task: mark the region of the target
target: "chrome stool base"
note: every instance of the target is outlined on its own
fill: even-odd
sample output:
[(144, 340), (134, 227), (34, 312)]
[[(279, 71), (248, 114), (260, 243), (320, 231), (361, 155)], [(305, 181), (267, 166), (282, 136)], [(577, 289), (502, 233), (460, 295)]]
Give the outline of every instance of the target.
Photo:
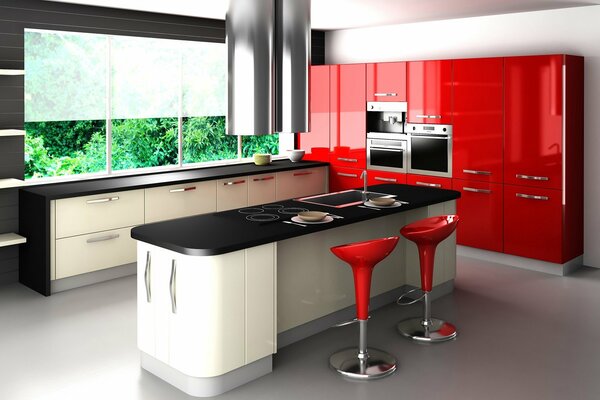
[(457, 332), (454, 325), (445, 321), (435, 318), (430, 319), (431, 323), (428, 327), (424, 326), (422, 318), (411, 318), (398, 323), (397, 328), (400, 334), (415, 341), (428, 343), (441, 342), (451, 340), (457, 336)]
[(391, 374), (396, 370), (397, 366), (395, 358), (386, 352), (376, 349), (368, 348), (368, 357), (365, 361), (358, 357), (359, 352), (357, 348), (348, 348), (335, 353), (329, 359), (330, 366), (343, 376), (348, 378), (360, 380), (368, 380), (382, 378)]

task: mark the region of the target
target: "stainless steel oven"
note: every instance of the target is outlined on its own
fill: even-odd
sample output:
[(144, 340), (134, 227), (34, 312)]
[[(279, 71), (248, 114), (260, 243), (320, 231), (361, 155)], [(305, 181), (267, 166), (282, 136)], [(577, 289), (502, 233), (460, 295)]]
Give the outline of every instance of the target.
[(408, 172), (411, 173), (444, 177), (452, 177), (452, 125), (424, 124), (406, 124), (407, 132), (409, 139), (409, 143)]
[(367, 102), (367, 168), (395, 172), (401, 172), (406, 173), (407, 169), (407, 161), (408, 147), (407, 136), (404, 131), (404, 124), (407, 107), (407, 102)]

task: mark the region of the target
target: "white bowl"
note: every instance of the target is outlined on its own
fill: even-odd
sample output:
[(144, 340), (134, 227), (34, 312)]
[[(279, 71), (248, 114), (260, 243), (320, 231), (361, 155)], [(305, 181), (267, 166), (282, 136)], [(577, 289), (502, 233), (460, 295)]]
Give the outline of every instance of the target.
[(378, 206), (390, 206), (394, 204), (395, 203), (395, 199), (394, 198), (382, 197), (378, 197), (370, 199), (371, 203), (372, 203)]
[(289, 151), (289, 158), (292, 162), (296, 162), (300, 161), (303, 157), (305, 153), (305, 150), (295, 149)]
[(302, 212), (298, 213), (298, 217), (304, 221), (309, 222), (315, 222), (323, 220), (328, 214), (329, 213), (317, 211), (304, 211), (306, 212)]

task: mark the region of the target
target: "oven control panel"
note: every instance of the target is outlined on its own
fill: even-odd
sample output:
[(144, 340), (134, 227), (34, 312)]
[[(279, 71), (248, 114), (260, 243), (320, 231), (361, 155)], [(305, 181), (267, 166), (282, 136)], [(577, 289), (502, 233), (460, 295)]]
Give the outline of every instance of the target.
[(408, 123), (406, 126), (406, 134), (428, 135), (426, 134), (435, 135), (452, 135), (452, 125), (434, 124), (419, 124)]

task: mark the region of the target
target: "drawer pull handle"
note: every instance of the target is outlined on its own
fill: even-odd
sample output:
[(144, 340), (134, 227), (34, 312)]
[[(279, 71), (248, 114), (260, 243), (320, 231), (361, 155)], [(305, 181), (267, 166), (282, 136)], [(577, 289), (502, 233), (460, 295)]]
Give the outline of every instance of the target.
[(516, 193), (516, 197), (535, 200), (540, 200), (545, 201), (549, 200), (549, 197), (547, 196), (531, 195), (520, 193)]
[(440, 119), (443, 117), (440, 115), (416, 115), (416, 118), (421, 118), (436, 119)]
[(548, 181), (549, 179), (548, 177), (542, 176), (532, 176), (520, 174), (516, 174), (516, 178), (521, 179), (527, 180), (544, 181)]
[(113, 196), (115, 197), (110, 197), (98, 199), (90, 200), (86, 201), (87, 204), (94, 204), (110, 202), (119, 200), (119, 197), (117, 196)]
[(244, 180), (239, 180), (237, 181), (232, 181), (224, 182), (223, 184), (224, 186), (228, 186), (240, 184), (247, 182)]
[(270, 177), (254, 178), (253, 179), (254, 182), (263, 181), (273, 180), (274, 178), (274, 176), (268, 176)]
[(358, 178), (358, 175), (357, 174), (353, 174), (345, 173), (338, 172), (337, 174), (338, 176), (354, 178)]
[(417, 180), (416, 185), (417, 185), (440, 188), (442, 187), (442, 185), (437, 183), (430, 183), (418, 181)]
[(463, 190), (469, 192), (487, 194), (491, 194), (492, 192), (492, 190), (484, 189), (480, 189), (468, 187), (463, 187)]
[(378, 177), (374, 177), (374, 180), (388, 182), (396, 183), (398, 181), (394, 178), (390, 178)]
[(312, 170), (311, 172), (302, 172), (294, 173), (293, 176), (302, 176), (309, 175), (313, 174)]
[(191, 191), (196, 190), (196, 186), (191, 186), (193, 187), (187, 187), (183, 188), (173, 189), (169, 190), (170, 193), (177, 193)]
[(337, 160), (340, 161), (356, 163), (358, 162), (358, 159), (352, 158), (338, 157)]
[(147, 302), (150, 303), (151, 301), (151, 256), (150, 251), (147, 251), (147, 255), (144, 275), (146, 294)]
[(118, 234), (109, 234), (111, 235), (107, 235), (98, 237), (90, 238), (85, 241), (88, 243), (92, 243), (106, 241), (116, 239), (120, 237), (120, 235)]
[(484, 175), (489, 176), (493, 174), (489, 171), (482, 171), (466, 169), (463, 169), (463, 173), (469, 174), (480, 175)]
[(377, 97), (396, 97), (397, 95), (397, 93), (374, 93), (374, 96)]
[(177, 264), (175, 259), (172, 260), (171, 274), (169, 284), (169, 289), (171, 301), (172, 311), (173, 314), (177, 314), (176, 288), (176, 278)]

